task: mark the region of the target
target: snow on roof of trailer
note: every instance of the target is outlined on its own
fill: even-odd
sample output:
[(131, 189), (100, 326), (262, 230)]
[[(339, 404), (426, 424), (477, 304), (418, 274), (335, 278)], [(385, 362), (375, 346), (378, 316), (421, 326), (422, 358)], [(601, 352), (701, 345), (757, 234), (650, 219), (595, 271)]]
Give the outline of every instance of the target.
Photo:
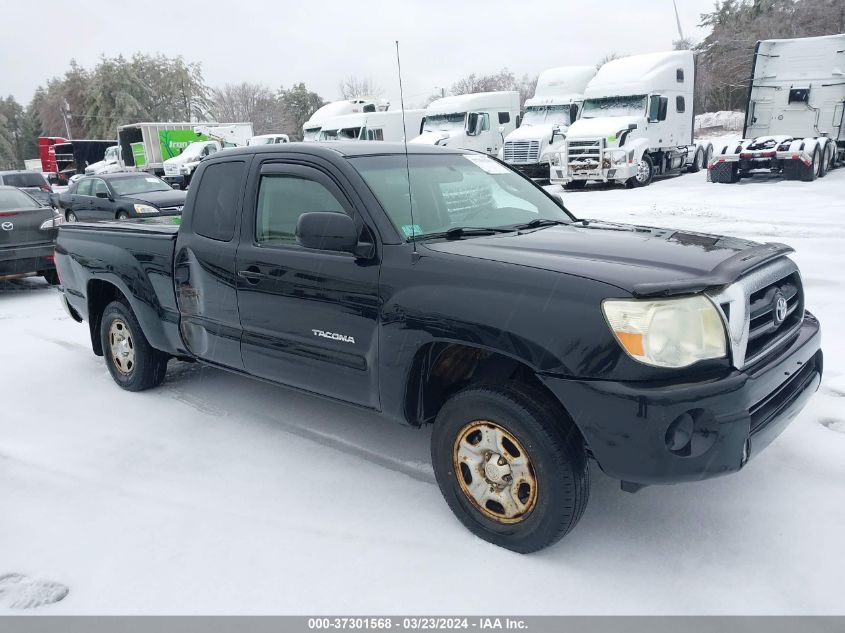
[(375, 98), (365, 97), (336, 101), (326, 104), (315, 111), (304, 125), (304, 127), (316, 127), (327, 118), (347, 114), (354, 113), (357, 108), (361, 112), (365, 106), (370, 105), (378, 106)]
[(519, 93), (515, 91), (496, 91), (450, 96), (435, 100), (426, 109), (426, 115), (457, 113), (464, 112), (476, 108), (485, 108), (489, 107), (515, 109), (519, 109)]
[[(365, 125), (376, 125), (391, 119), (399, 119), (401, 122), (402, 112), (401, 110), (394, 110), (371, 112), (363, 112), (336, 116), (327, 118), (322, 121), (322, 129), (326, 130), (359, 127)], [(426, 110), (418, 109), (406, 109), (405, 114), (406, 118), (414, 116), (422, 117)]]
[(597, 71), (595, 66), (568, 66), (552, 68), (542, 71), (538, 77), (534, 98), (576, 94), (582, 93)]
[(684, 85), (691, 93), (693, 85), (694, 56), (691, 50), (643, 54), (631, 56), (610, 61), (603, 65), (584, 91), (586, 98), (596, 98), (607, 96), (643, 94), (665, 90), (677, 89), (680, 85), (676, 79), (677, 68), (684, 68), (686, 76)]
[(763, 40), (759, 42), (757, 53), (758, 57), (754, 66), (754, 85), (783, 85), (794, 81), (811, 82), (840, 79), (845, 75), (845, 58), (841, 55), (845, 50), (845, 34), (803, 38)]

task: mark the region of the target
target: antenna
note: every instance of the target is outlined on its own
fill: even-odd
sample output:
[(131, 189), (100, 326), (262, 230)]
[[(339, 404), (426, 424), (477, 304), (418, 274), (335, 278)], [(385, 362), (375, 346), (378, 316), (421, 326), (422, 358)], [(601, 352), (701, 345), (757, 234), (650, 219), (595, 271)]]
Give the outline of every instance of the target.
[(684, 41), (684, 37), (678, 12), (676, 0), (673, 0), (673, 5), (676, 19), (677, 27), (681, 41)]
[(409, 207), (411, 226), (411, 237), (413, 248), (413, 253), (417, 253), (415, 238), (415, 234), (416, 226), (414, 222), (413, 211), (413, 206), (408, 153), (407, 144), (407, 133), (405, 119), (405, 114), (403, 90), (401, 72), (401, 66), (399, 50), (399, 40), (395, 41), (400, 94), (400, 106), (402, 114), (403, 138), (407, 180), (408, 183)]

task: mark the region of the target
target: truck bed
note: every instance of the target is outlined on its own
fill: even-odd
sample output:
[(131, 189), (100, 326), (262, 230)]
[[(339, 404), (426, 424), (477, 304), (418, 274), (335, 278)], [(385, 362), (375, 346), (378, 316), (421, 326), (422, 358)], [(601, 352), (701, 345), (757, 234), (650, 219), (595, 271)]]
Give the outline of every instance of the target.
[(129, 301), (135, 314), (146, 322), (157, 324), (147, 334), (151, 344), (158, 349), (177, 355), (185, 353), (178, 330), (179, 316), (176, 301), (173, 276), (175, 247), (179, 226), (170, 218), (153, 218), (140, 220), (64, 224), (60, 228), (56, 243), (56, 258), (61, 284), (70, 307), (87, 321), (90, 301), (97, 300), (98, 285), (117, 287)]

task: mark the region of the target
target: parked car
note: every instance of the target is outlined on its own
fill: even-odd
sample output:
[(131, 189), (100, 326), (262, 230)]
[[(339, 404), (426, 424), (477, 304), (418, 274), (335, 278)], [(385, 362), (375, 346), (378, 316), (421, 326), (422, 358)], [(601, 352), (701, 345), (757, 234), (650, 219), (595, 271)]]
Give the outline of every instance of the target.
[(805, 309), (801, 275), (784, 244), (760, 244), (736, 238), (575, 219), (554, 196), (493, 158), (465, 150), (389, 143), (284, 144), (228, 150), (200, 163), (180, 227), (151, 222), (63, 225), (55, 249), (65, 305), (74, 320), (88, 320), (93, 347), (121, 388), (140, 392), (163, 382), (169, 358), (192, 359), (353, 404), (410, 425), (433, 424), (431, 451), (435, 475), (446, 501), (465, 526), (489, 542), (524, 553), (542, 548), (564, 536), (582, 517), (589, 495), (588, 457), (631, 492), (644, 485), (699, 480), (740, 470), (790, 423), (821, 383), (820, 323)]
[(53, 208), (43, 206), (31, 196), (17, 188), (9, 186), (0, 186), (0, 279), (10, 279), (36, 275), (42, 276), (51, 284), (59, 283), (54, 262), (54, 243), (58, 227), (65, 220)]
[(176, 215), (180, 215), (187, 195), (185, 191), (176, 190), (159, 178), (147, 173), (124, 172), (83, 177), (69, 187), (67, 191), (54, 197), (58, 208), (68, 222), (100, 220), (122, 220), (141, 217)]
[(53, 190), (44, 175), (37, 171), (25, 170), (27, 171), (16, 170), (12, 171), (0, 171), (0, 186), (12, 186), (23, 190), (37, 201), (43, 206), (50, 206), (50, 195)]

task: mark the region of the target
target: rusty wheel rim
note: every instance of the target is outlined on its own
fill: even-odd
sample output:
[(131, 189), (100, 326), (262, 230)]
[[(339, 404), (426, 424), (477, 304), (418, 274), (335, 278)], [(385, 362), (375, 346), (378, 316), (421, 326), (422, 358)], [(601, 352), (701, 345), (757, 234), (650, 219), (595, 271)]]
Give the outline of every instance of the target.
[(126, 324), (120, 319), (115, 319), (109, 327), (108, 338), (110, 355), (114, 366), (121, 375), (127, 375), (131, 373), (135, 365), (135, 353), (134, 342)]
[(521, 522), (528, 516), (536, 504), (538, 487), (535, 473), (530, 457), (516, 437), (503, 427), (491, 421), (478, 420), (465, 425), (457, 435), (453, 447), (453, 460), (454, 472), (462, 492), (478, 511), (488, 518), (499, 523), (508, 524)]

